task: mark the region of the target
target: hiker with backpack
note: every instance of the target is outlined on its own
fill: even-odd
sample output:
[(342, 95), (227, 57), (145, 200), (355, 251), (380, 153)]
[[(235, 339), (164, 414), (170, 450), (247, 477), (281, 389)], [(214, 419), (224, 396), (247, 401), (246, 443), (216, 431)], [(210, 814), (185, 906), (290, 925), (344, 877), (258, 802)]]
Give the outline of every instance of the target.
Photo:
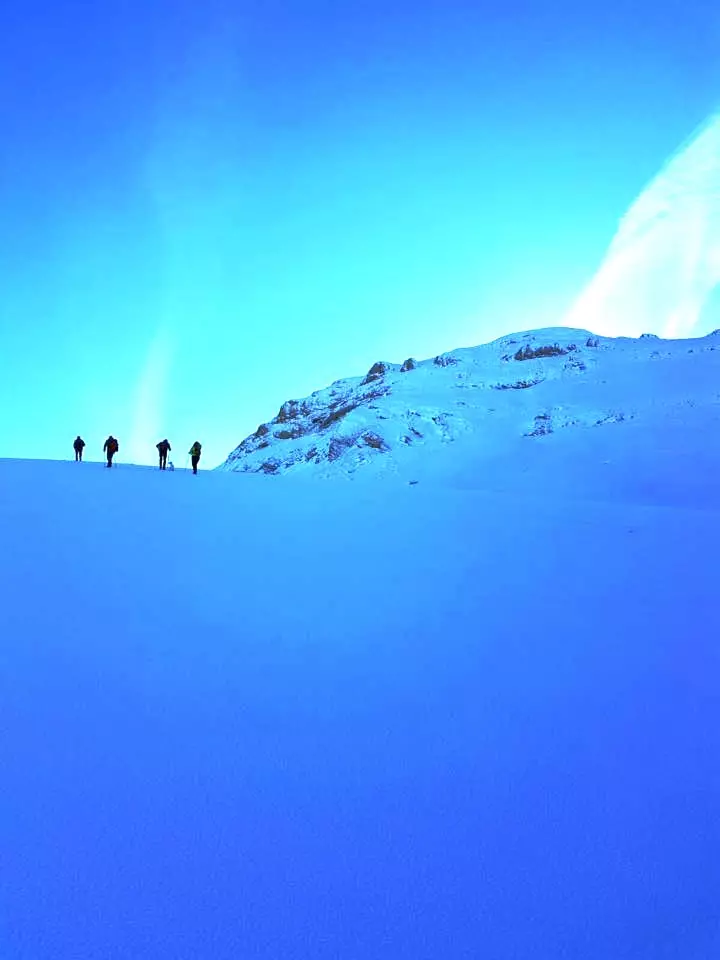
[(159, 469), (164, 470), (166, 469), (168, 452), (171, 451), (171, 446), (167, 438), (156, 444), (159, 454)]
[(75, 454), (75, 461), (82, 461), (83, 454), (83, 450), (86, 444), (84, 440), (78, 435), (74, 441), (73, 446)]
[(189, 453), (191, 459), (193, 474), (197, 475), (197, 469), (201, 454), (202, 445), (196, 441), (191, 447)]
[(103, 450), (106, 454), (107, 458), (107, 462), (106, 466), (109, 468), (112, 467), (113, 456), (119, 451), (119, 444), (116, 438), (111, 435), (109, 435), (103, 446)]

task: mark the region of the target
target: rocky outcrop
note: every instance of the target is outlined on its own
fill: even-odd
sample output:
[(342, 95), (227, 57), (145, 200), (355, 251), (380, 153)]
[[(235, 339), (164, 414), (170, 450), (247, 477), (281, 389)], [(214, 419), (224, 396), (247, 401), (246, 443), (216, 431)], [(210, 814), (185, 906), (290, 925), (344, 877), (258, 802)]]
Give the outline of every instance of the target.
[(304, 435), (305, 431), (301, 425), (295, 425), (290, 429), (284, 429), (279, 431), (275, 431), (273, 435), (276, 439), (285, 440), (296, 439)]
[(493, 384), (493, 389), (500, 390), (506, 390), (510, 389), (514, 390), (527, 389), (531, 387), (536, 386), (544, 381), (544, 377), (538, 375), (537, 377), (528, 379), (523, 379), (508, 383), (503, 383)]
[(389, 366), (388, 364), (381, 362), (376, 362), (370, 369), (363, 380), (363, 384), (369, 384), (383, 377), (388, 372)]
[[(261, 425), (234, 450), (224, 465), (225, 469), (237, 469), (276, 475), (294, 467), (310, 463), (334, 462), (354, 447), (360, 458), (387, 452), (389, 446), (378, 433), (362, 429), (362, 424), (348, 421), (374, 419), (377, 414), (372, 408), (380, 399), (389, 395), (391, 386), (383, 383), (386, 374), (400, 369), (387, 364), (377, 363), (363, 379), (338, 381), (329, 388), (302, 400), (286, 400), (273, 420)], [(268, 457), (270, 450), (276, 455)]]
[(368, 446), (372, 448), (383, 452), (389, 450), (389, 446), (380, 435), (371, 431), (368, 431), (362, 435), (363, 442)]
[(287, 400), (281, 407), (275, 422), (282, 424), (295, 419), (302, 415), (306, 415), (309, 411), (305, 402), (294, 400)]
[(563, 347), (556, 343), (551, 345), (544, 345), (536, 347), (532, 347), (528, 344), (524, 348), (520, 348), (514, 355), (515, 361), (521, 361), (566, 355), (569, 352), (576, 349), (574, 344)]
[(328, 461), (333, 462), (339, 459), (347, 449), (353, 445), (355, 441), (350, 437), (336, 437), (331, 439), (328, 447), (327, 456)]
[[(458, 349), (418, 363), (410, 358), (403, 365), (377, 362), (364, 376), (337, 381), (303, 399), (285, 400), (274, 419), (261, 425), (230, 454), (222, 469), (260, 473), (273, 476), (306, 471), (315, 477), (350, 476), (360, 470), (382, 475), (419, 469), (420, 459), (432, 464), (444, 456), (443, 448), (461, 441), (471, 444), (471, 457), (484, 457), (494, 444), (517, 441), (535, 445), (556, 442), (548, 436), (583, 427), (595, 430), (599, 424), (617, 425), (636, 416), (637, 388), (632, 386), (637, 377), (655, 386), (646, 393), (664, 396), (673, 380), (659, 370), (681, 353), (685, 362), (715, 363), (717, 338), (712, 336), (689, 344), (663, 340), (661, 356), (654, 338), (607, 340), (583, 330), (553, 329), (520, 333), (477, 348)], [(636, 377), (627, 377), (628, 363), (638, 364)], [(713, 390), (717, 383), (713, 368)]]

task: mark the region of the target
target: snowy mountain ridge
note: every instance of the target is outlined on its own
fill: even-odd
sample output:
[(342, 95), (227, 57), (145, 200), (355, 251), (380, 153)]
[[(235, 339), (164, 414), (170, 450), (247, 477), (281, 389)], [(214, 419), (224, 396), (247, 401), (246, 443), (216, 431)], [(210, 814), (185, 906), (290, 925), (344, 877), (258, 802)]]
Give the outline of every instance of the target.
[(693, 408), (715, 406), (720, 416), (718, 332), (693, 340), (663, 340), (649, 333), (638, 338), (605, 338), (580, 329), (548, 328), (505, 336), (482, 346), (454, 350), (421, 362), (375, 363), (364, 377), (342, 379), (304, 399), (286, 401), (272, 420), (262, 424), (231, 453), (220, 469), (276, 475), (289, 472), (319, 477), (364, 475), (414, 477), (443, 469), (442, 461), (472, 461), (476, 469), (485, 469), (499, 454), (571, 429), (589, 431), (634, 420), (651, 428), (675, 423)]

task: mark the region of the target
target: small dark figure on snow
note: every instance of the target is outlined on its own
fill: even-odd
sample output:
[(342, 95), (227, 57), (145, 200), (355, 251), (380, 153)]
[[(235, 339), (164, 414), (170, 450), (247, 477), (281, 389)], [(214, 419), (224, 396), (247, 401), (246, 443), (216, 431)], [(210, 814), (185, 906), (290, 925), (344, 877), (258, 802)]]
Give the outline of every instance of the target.
[(156, 446), (159, 453), (159, 469), (164, 470), (166, 469), (168, 452), (171, 451), (171, 446), (167, 438), (158, 443)]
[(118, 452), (119, 446), (117, 439), (110, 435), (104, 443), (103, 450), (106, 454), (107, 458), (107, 462), (106, 466), (109, 468), (112, 467), (112, 462), (114, 455)]
[(193, 474), (197, 474), (197, 469), (201, 454), (201, 450), (202, 448), (200, 443), (196, 441), (190, 449), (189, 454), (191, 459)]
[(83, 454), (83, 450), (86, 444), (84, 440), (78, 435), (74, 441), (73, 446), (75, 454), (75, 461), (82, 461)]

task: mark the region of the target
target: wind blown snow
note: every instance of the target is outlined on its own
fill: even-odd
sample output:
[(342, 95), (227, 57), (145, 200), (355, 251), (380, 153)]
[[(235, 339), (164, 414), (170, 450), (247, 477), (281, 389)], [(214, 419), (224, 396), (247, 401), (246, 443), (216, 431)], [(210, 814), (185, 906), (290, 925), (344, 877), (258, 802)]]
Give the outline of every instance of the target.
[(565, 322), (572, 327), (587, 327), (608, 336), (637, 336), (646, 331), (669, 337), (699, 336), (720, 325), (717, 295), (720, 278), (720, 113), (711, 117), (682, 148), (677, 151), (632, 205), (623, 219), (599, 270), (568, 313)]

